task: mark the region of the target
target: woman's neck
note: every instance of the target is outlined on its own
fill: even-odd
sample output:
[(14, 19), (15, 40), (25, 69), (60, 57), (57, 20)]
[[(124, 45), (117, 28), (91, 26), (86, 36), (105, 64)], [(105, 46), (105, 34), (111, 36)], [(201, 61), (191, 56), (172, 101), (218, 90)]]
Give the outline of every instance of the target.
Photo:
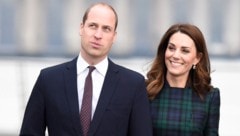
[(172, 76), (167, 75), (166, 78), (170, 86), (170, 87), (174, 87), (183, 88), (185, 87), (187, 82), (187, 78), (184, 77)]

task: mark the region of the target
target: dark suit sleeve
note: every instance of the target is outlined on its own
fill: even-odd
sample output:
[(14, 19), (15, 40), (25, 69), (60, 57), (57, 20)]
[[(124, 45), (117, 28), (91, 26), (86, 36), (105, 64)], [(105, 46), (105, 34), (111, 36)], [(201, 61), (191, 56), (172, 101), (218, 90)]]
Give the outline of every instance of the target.
[(146, 85), (145, 87), (144, 77), (143, 79), (139, 85), (138, 89), (134, 102), (131, 116), (130, 123), (129, 136), (152, 136), (152, 126), (150, 112), (149, 102), (147, 96)]
[(41, 74), (40, 74), (35, 84), (29, 99), (25, 112), (22, 125), (20, 132), (20, 136), (30, 135), (39, 136), (44, 136), (45, 134), (46, 125), (44, 113), (45, 106), (44, 105), (44, 99), (43, 92), (41, 92), (42, 84), (41, 85), (42, 79)]
[(209, 110), (207, 122), (205, 132), (204, 131), (205, 135), (206, 136), (216, 136), (220, 135), (218, 133), (219, 124), (220, 114), (220, 93), (218, 88), (214, 88), (216, 89), (212, 89), (214, 90), (210, 92), (209, 107), (208, 111)]

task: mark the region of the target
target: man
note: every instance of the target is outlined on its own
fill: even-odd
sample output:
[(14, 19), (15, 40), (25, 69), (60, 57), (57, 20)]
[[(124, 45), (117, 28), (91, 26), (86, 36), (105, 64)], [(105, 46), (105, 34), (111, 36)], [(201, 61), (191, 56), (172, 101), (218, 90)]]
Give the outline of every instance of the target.
[[(22, 125), (20, 135), (26, 135), (41, 136), (45, 135), (46, 127), (50, 136), (136, 136), (151, 136), (152, 132), (151, 119), (149, 109), (149, 105), (145, 86), (144, 77), (140, 74), (115, 64), (108, 58), (108, 54), (117, 35), (116, 31), (118, 20), (116, 12), (111, 6), (104, 3), (98, 3), (88, 8), (84, 15), (80, 28), (81, 44), (80, 53), (78, 57), (69, 62), (48, 68), (42, 70), (36, 82), (27, 105)], [(89, 126), (84, 124), (81, 115), (85, 105), (84, 98), (84, 85), (88, 72), (88, 66), (94, 66), (92, 74), (92, 90), (90, 114), (91, 122)]]

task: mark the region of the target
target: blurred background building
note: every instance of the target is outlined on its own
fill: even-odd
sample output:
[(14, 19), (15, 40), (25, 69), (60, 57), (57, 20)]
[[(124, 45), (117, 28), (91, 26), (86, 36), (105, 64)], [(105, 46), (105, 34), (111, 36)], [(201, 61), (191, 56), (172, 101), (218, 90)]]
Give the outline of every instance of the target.
[[(212, 74), (213, 78), (213, 84), (220, 88), (221, 92), (221, 106), (220, 135), (227, 136), (240, 136), (238, 129), (240, 120), (240, 110), (236, 110), (240, 103), (237, 85), (240, 75), (240, 0), (140, 0), (101, 0), (111, 4), (117, 10), (119, 18), (118, 34), (117, 40), (112, 49), (111, 56), (117, 62), (144, 74), (143, 67), (155, 56), (157, 47), (164, 32), (174, 23), (192, 23), (199, 27), (202, 31), (205, 37), (212, 62), (212, 68), (217, 71)], [(13, 136), (18, 134), (22, 120), (24, 110), (33, 85), (41, 69), (45, 67), (63, 62), (78, 55), (80, 43), (79, 29), (83, 13), (89, 5), (100, 0), (0, 0), (0, 136)]]
[[(209, 51), (211, 56), (227, 56), (232, 57), (239, 56), (240, 52), (240, 0), (158, 0), (154, 1), (136, 0), (130, 0), (112, 1), (108, 0), (116, 9), (119, 15), (118, 39), (112, 51), (112, 56), (122, 57), (131, 56), (154, 56), (156, 49), (161, 37), (168, 27), (174, 23), (182, 22), (187, 23), (192, 23), (198, 26), (202, 31), (206, 38)], [(72, 56), (79, 52), (79, 28), (82, 15), (88, 5), (98, 0), (0, 0), (0, 55), (15, 56)]]

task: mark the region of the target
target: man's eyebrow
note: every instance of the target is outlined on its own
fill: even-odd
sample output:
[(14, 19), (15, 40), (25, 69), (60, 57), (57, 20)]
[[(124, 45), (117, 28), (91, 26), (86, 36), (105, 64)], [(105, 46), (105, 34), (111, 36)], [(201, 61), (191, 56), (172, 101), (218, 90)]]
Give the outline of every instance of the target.
[(111, 29), (114, 28), (108, 25), (104, 25), (103, 27), (105, 28), (109, 28)]
[(96, 25), (98, 24), (94, 22), (90, 22), (87, 24), (92, 24)]

